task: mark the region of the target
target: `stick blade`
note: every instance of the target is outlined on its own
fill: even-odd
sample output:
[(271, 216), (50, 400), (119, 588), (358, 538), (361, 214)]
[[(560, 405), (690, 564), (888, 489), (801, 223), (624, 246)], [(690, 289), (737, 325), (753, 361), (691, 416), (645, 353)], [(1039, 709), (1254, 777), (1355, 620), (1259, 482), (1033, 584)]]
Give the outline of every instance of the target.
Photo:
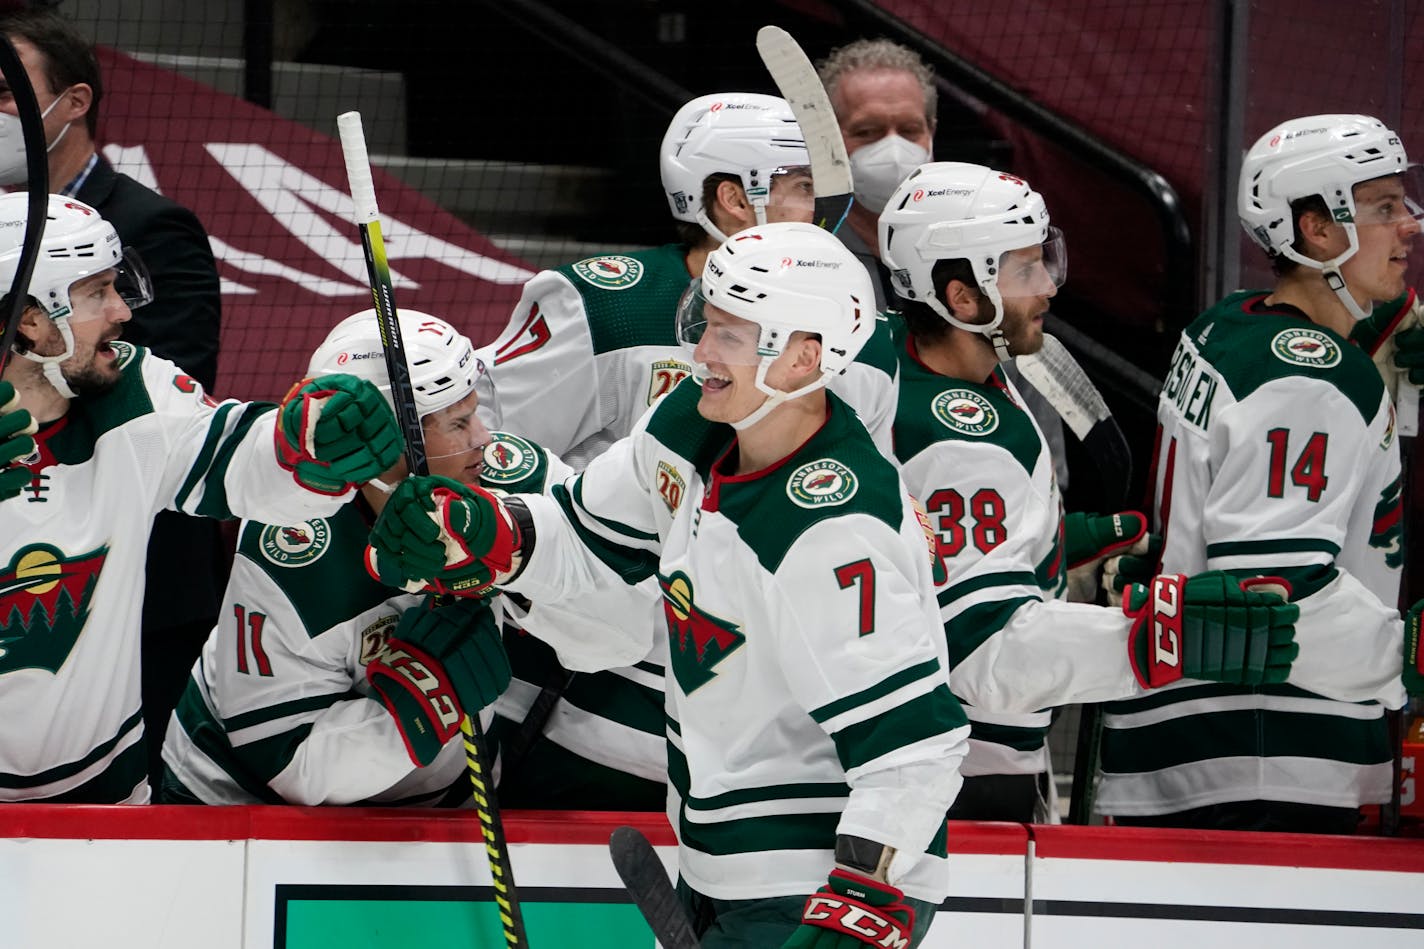
[(610, 838), (610, 853), (616, 871), (655, 936), (665, 949), (698, 949), (699, 944), (682, 906), (653, 847), (644, 835), (634, 827), (622, 826), (614, 830)]

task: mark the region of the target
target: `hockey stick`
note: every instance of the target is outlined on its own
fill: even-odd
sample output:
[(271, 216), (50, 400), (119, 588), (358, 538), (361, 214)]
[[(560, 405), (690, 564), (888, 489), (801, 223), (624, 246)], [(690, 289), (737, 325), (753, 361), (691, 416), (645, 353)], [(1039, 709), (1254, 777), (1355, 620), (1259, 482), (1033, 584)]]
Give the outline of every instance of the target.
[(651, 844), (641, 832), (632, 827), (622, 826), (615, 829), (610, 838), (609, 849), (615, 869), (657, 940), (666, 949), (698, 949), (699, 943), (692, 926)]
[[(397, 315), (368, 156), (359, 112), (352, 111), (337, 116), (338, 128), (370, 282), (393, 399), (404, 440), (408, 467), (413, 474), (428, 474), (428, 461)], [(482, 829), (495, 894), (507, 946), (516, 949), (529, 946), (498, 803), (492, 788), (486, 739), (476, 715), (466, 714), (461, 724), (475, 805)]]
[(0, 374), (10, 357), (25, 306), (32, 274), (38, 258), (47, 216), (49, 177), (43, 119), (33, 87), (23, 64), (8, 38), (0, 33), (0, 70), (8, 82), (15, 101), (25, 146), (28, 202), (25, 229), (15, 276), (8, 290), (0, 320), (3, 330), (0, 334)]
[(1092, 457), (1108, 486), (1107, 494), (1120, 505), (1126, 501), (1132, 480), (1132, 459), (1127, 441), (1100, 393), (1079, 364), (1056, 337), (1045, 333), (1041, 350), (1035, 354), (1020, 356), (1015, 359), (1015, 365), (1023, 375), (1049, 402)]
[(788, 101), (802, 133), (810, 157), (815, 194), (813, 223), (834, 234), (843, 222), (853, 201), (852, 175), (847, 152), (837, 119), (815, 68), (794, 38), (782, 28), (768, 25), (757, 31), (757, 48), (782, 97)]

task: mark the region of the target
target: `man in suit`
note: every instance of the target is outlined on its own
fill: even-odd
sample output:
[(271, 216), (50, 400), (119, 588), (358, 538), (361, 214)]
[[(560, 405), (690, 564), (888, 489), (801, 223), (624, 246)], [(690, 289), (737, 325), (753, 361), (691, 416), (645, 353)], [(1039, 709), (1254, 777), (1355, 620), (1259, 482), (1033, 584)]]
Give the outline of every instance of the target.
[[(172, 361), (212, 392), (216, 378), (221, 304), (217, 269), (205, 230), (191, 211), (116, 170), (96, 150), (95, 140), (103, 85), (92, 45), (61, 15), (51, 10), (21, 9), (0, 14), (0, 31), (9, 39), (24, 65), (44, 117), (50, 192), (74, 197), (96, 208), (113, 225), (125, 247), (136, 249), (146, 264), (153, 282), (153, 302), (141, 308), (124, 330), (124, 338)], [(149, 735), (159, 736), (193, 662), (215, 621), (229, 559), (217, 522), (162, 511), (152, 531), (148, 560), (149, 591), (143, 610), (143, 697)], [(26, 176), (24, 147), (9, 84), (0, 77), (0, 185), (24, 185)], [(150, 773), (156, 781), (161, 772), (158, 740), (150, 750)]]

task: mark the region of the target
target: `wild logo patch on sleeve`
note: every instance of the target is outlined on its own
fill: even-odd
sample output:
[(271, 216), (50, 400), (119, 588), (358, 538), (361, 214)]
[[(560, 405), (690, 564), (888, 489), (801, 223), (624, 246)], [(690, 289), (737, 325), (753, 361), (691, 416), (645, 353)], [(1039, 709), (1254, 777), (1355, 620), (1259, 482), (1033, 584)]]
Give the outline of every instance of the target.
[(517, 483), (528, 477), (537, 467), (539, 459), (538, 450), (528, 441), (518, 436), (502, 432), (495, 432), (483, 451), (484, 466), (480, 476), (481, 481), (496, 486), (504, 486)]
[(939, 393), (932, 402), (932, 411), (935, 417), (948, 428), (972, 436), (985, 436), (996, 430), (999, 424), (999, 414), (993, 405), (979, 393), (966, 389), (950, 389)]
[(1339, 346), (1325, 333), (1310, 328), (1292, 328), (1281, 331), (1272, 339), (1271, 350), (1276, 357), (1289, 364), (1321, 368), (1329, 368), (1339, 364), (1342, 356)]
[(609, 290), (625, 290), (635, 285), (641, 280), (644, 270), (643, 264), (634, 258), (620, 255), (608, 255), (581, 260), (572, 264), (572, 270), (580, 278), (591, 285)]
[(287, 526), (269, 525), (264, 528), (259, 539), (259, 547), (264, 558), (276, 565), (284, 567), (300, 567), (315, 561), (324, 554), (330, 544), (330, 527), (324, 519), (314, 519)]
[(804, 508), (813, 509), (829, 505), (841, 504), (851, 499), (858, 489), (858, 478), (848, 467), (832, 459), (826, 458), (805, 464), (793, 471), (787, 482), (787, 493), (792, 502)]

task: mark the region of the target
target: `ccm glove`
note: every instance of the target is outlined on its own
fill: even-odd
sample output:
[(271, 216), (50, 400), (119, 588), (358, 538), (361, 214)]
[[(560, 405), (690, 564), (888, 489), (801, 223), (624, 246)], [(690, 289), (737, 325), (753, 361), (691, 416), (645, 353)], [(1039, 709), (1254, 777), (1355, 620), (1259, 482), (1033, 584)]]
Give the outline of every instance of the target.
[(521, 534), (504, 503), (490, 491), (438, 476), (417, 476), (404, 479), (392, 492), (372, 530), (367, 551), (367, 570), (380, 582), (415, 592), (425, 588), (461, 596), (482, 596), (515, 573), (520, 565)]
[(1143, 554), (1147, 548), (1147, 519), (1141, 513), (1129, 511), (1106, 515), (1075, 513), (1066, 515), (1063, 520), (1064, 555), (1067, 563), (1068, 598), (1074, 602), (1096, 602), (1100, 575), (1108, 558), (1124, 553)]
[(1123, 600), (1123, 590), (1136, 583), (1148, 584), (1155, 574), (1160, 561), (1163, 547), (1163, 537), (1156, 533), (1148, 533), (1131, 551), (1108, 558), (1102, 567), (1102, 584), (1109, 606), (1120, 606)]
[(445, 744), (459, 732), (463, 718), (492, 703), (511, 681), (511, 670), (492, 611), (484, 601), (460, 600), (439, 607), (428, 603), (407, 610), (378, 655), (366, 665), (366, 675), (376, 695), (396, 721), (412, 762), (419, 766), (430, 765)]
[(1424, 696), (1424, 650), (1421, 650), (1421, 612), (1424, 612), (1424, 599), (1413, 605), (1403, 616), (1404, 646), (1404, 664), (1402, 678), (1406, 691), (1412, 696)]
[(1286, 601), (1290, 590), (1284, 579), (1263, 576), (1241, 581), (1222, 571), (1210, 571), (1190, 577), (1180, 574), (1155, 576), (1149, 584), (1135, 584), (1127, 589), (1123, 603), (1124, 613), (1135, 620), (1128, 639), (1129, 656), (1136, 677), (1143, 688), (1155, 688), (1186, 678), (1251, 686), (1285, 682), (1299, 647), (1294, 643), (1294, 624), (1299, 616), (1299, 607)]
[(901, 890), (858, 873), (838, 868), (831, 872), (828, 883), (808, 898), (804, 908), (801, 923), (783, 945), (783, 949), (862, 949), (865, 945), (882, 946), (907, 946), (910, 942), (915, 916), (913, 908), (906, 904)]
[(402, 456), (401, 434), (392, 411), (378, 389), (368, 381), (344, 374), (331, 374), (297, 383), (280, 405), (275, 437), (278, 460), (304, 487), (321, 494), (338, 495), (389, 470)]
[(10, 382), (0, 382), (0, 501), (17, 496), (34, 477), (29, 470), (13, 463), (32, 454), (37, 446), (32, 436), (37, 430), (37, 424), (29, 411), (21, 408), (19, 396)]
[(1409, 288), (1402, 296), (1376, 306), (1368, 317), (1357, 322), (1349, 337), (1370, 354), (1391, 393), (1395, 393), (1399, 384), (1406, 382), (1417, 387), (1424, 386), (1424, 330), (1421, 326), (1424, 309), (1417, 297), (1414, 288)]

